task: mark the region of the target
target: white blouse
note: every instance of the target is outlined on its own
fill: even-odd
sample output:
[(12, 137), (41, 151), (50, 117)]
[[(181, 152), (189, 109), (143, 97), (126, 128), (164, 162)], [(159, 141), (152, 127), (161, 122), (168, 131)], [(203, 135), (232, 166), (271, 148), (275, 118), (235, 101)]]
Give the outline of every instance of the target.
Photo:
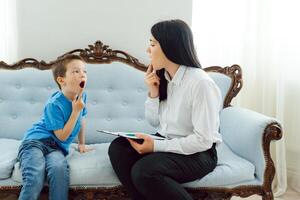
[(180, 66), (172, 80), (167, 72), (165, 72), (165, 76), (168, 81), (167, 95), (167, 99), (159, 103), (159, 97), (155, 98), (148, 97), (145, 103), (145, 116), (151, 125), (158, 128), (159, 133), (169, 139), (166, 140), (154, 140), (154, 152), (170, 152), (188, 155), (207, 150), (207, 149), (211, 148), (213, 143), (218, 143), (222, 142), (222, 138), (218, 131), (219, 129), (219, 113), (223, 106), (221, 93), (218, 87), (205, 71), (199, 68)]

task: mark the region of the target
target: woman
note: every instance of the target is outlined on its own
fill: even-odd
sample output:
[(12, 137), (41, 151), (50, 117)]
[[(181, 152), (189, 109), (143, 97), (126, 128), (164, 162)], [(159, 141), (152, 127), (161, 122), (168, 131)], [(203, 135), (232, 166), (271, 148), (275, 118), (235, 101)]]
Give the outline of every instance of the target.
[(109, 148), (109, 155), (113, 168), (121, 182), (133, 199), (166, 200), (193, 199), (181, 185), (181, 183), (189, 182), (203, 177), (212, 171), (217, 165), (217, 153), (214, 145), (221, 142), (221, 137), (218, 132), (219, 126), (219, 112), (222, 107), (221, 95), (219, 89), (210, 77), (202, 70), (194, 48), (192, 33), (187, 24), (180, 20), (171, 20), (157, 23), (151, 29), (152, 36), (150, 40), (150, 46), (147, 50), (151, 59), (151, 64), (146, 72), (145, 81), (149, 90), (149, 96), (145, 103), (145, 117), (153, 126), (158, 127), (158, 135), (165, 136), (167, 140), (154, 140), (145, 134), (136, 134), (136, 136), (144, 140), (142, 145), (131, 139), (118, 138), (113, 141)]

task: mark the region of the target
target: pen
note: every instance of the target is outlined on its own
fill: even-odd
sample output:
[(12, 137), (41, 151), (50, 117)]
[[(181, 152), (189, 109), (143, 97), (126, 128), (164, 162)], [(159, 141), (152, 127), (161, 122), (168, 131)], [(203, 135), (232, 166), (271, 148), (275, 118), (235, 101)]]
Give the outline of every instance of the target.
[(135, 134), (131, 133), (127, 133), (126, 136), (134, 136), (132, 137), (137, 136)]

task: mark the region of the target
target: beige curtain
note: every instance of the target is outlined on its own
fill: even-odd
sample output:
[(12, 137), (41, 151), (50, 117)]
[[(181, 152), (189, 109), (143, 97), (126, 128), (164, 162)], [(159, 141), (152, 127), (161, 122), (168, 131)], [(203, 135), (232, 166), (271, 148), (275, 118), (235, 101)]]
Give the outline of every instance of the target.
[(287, 190), (287, 179), (290, 186), (300, 192), (300, 139), (299, 135), (300, 127), (300, 45), (300, 28), (298, 20), (300, 17), (298, 10), (300, 7), (300, 1), (294, 0), (213, 0), (209, 1), (201, 0), (193, 0), (193, 14), (192, 27), (200, 61), (204, 67), (213, 65), (228, 66), (234, 64), (239, 64), (242, 66), (244, 79), (244, 86), (240, 93), (235, 101), (235, 105), (239, 105), (276, 118), (281, 122), (284, 128), (284, 137), (279, 141), (272, 144), (272, 156), (275, 163), (276, 173), (274, 184), (273, 184), (275, 196), (280, 196)]
[(10, 62), (15, 62), (17, 57), (17, 25), (16, 4), (16, 0), (0, 0), (0, 59), (1, 61)]

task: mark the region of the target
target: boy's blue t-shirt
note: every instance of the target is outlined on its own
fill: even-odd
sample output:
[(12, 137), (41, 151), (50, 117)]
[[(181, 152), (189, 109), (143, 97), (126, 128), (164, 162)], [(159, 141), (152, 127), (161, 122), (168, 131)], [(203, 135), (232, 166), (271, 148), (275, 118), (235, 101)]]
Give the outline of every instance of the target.
[[(44, 108), (44, 111), (40, 121), (37, 123), (25, 133), (23, 140), (53, 138), (66, 156), (69, 151), (69, 147), (72, 142), (79, 132), (81, 127), (81, 120), (87, 113), (86, 105), (81, 112), (74, 127), (72, 132), (68, 138), (64, 141), (59, 140), (54, 134), (54, 130), (63, 129), (69, 118), (71, 114), (72, 110), (72, 102), (64, 96), (64, 95), (61, 91), (57, 91), (49, 98)], [(83, 102), (86, 104), (87, 95), (83, 92)]]

